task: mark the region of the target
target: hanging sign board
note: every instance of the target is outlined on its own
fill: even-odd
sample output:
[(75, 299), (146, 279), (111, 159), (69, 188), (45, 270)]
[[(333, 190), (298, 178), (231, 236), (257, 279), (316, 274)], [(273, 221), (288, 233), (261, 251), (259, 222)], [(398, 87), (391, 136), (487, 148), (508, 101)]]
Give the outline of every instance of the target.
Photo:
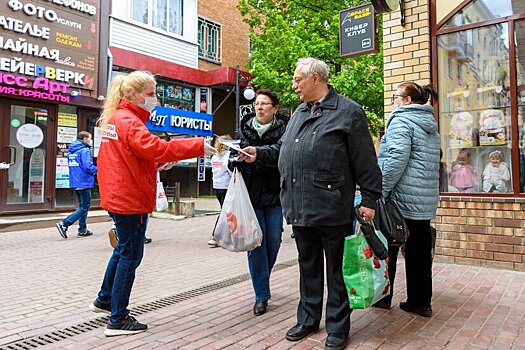
[(173, 108), (157, 106), (152, 112), (150, 118), (146, 123), (146, 127), (151, 131), (175, 133), (202, 136), (213, 136), (213, 115), (204, 113), (200, 113)]
[(379, 48), (378, 37), (376, 27), (376, 13), (372, 3), (366, 4), (341, 11), (339, 15), (339, 22), (340, 26), (339, 33), (339, 40), (340, 56), (344, 58), (352, 57), (372, 53), (378, 52)]

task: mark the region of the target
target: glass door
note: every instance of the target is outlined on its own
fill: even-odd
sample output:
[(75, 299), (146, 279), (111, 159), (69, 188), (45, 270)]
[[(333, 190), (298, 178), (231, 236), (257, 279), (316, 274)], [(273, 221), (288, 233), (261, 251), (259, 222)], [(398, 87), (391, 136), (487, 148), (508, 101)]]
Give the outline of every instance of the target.
[(49, 172), (50, 166), (48, 156), (48, 140), (50, 117), (50, 105), (21, 102), (0, 101), (2, 105), (0, 123), (3, 130), (0, 134), (1, 147), (0, 161), (9, 165), (8, 169), (0, 170), (0, 212), (27, 210), (50, 209)]

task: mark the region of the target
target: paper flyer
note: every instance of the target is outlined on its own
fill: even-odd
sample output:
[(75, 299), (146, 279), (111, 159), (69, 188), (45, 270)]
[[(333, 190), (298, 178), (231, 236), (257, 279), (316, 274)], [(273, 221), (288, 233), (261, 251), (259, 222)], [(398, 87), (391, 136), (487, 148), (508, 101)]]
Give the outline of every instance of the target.
[(237, 151), (252, 158), (254, 157), (254, 156), (242, 150), (238, 145), (239, 141), (237, 140), (227, 140), (221, 139), (219, 136), (218, 141), (222, 144), (223, 144), (228, 147)]

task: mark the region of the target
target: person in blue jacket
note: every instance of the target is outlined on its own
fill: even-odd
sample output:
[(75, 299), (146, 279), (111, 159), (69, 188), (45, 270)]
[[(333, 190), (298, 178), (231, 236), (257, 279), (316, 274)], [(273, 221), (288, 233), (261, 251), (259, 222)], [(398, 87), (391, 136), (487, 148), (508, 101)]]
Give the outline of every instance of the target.
[(79, 227), (77, 237), (85, 237), (94, 234), (87, 229), (86, 221), (91, 202), (91, 190), (94, 185), (94, 175), (97, 174), (97, 168), (93, 163), (93, 159), (91, 151), (92, 143), (92, 135), (86, 131), (81, 131), (78, 135), (77, 140), (72, 143), (69, 147), (68, 162), (69, 172), (70, 188), (74, 189), (79, 203), (78, 209), (62, 221), (57, 223), (56, 226), (61, 236), (66, 239), (68, 227), (79, 220)]
[[(382, 175), (383, 197), (391, 196), (396, 202), (407, 224), (410, 234), (405, 246), (406, 291), (407, 299), (398, 305), (402, 310), (426, 317), (432, 317), (431, 301), (432, 297), (432, 237), (430, 221), (435, 218), (439, 199), (440, 137), (438, 131), (438, 125), (434, 115), (433, 105), (438, 97), (436, 90), (430, 85), (421, 86), (412, 82), (401, 83), (392, 98), (393, 110), (386, 124), (386, 130), (380, 144), (378, 159)], [(377, 302), (374, 306), (387, 309), (391, 306), (399, 245), (390, 245), (388, 267), (390, 286), (390, 295)]]

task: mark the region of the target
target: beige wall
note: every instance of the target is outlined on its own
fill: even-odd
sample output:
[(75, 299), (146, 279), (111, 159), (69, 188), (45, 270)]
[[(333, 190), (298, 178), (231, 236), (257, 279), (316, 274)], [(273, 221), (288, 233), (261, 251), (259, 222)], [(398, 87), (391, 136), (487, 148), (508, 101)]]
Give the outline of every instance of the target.
[(383, 15), (384, 33), (383, 31), (384, 53), (384, 90), (385, 118), (391, 111), (391, 98), (400, 83), (407, 81), (413, 81), (419, 84), (428, 84), (431, 78), (430, 69), (430, 39), (429, 4), (429, 0), (414, 0), (405, 2), (405, 19), (406, 23), (403, 28), (400, 23), (400, 12), (398, 11), (388, 14)]
[(455, 8), (463, 1), (461, 0), (436, 0), (436, 19), (437, 23), (438, 23)]

